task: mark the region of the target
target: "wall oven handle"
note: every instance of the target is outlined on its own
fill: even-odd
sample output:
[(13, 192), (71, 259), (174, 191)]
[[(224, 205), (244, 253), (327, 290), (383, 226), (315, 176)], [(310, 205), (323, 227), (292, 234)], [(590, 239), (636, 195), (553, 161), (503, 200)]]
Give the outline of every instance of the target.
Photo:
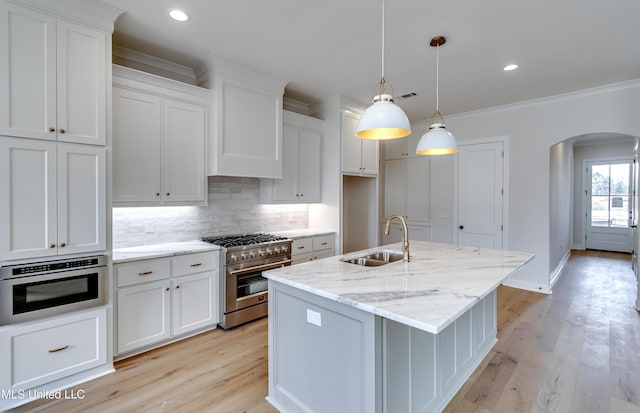
[(239, 270), (229, 271), (228, 276), (234, 276), (241, 275), (245, 273), (249, 273), (259, 271), (277, 268), (291, 264), (293, 260), (284, 260), (282, 261), (256, 266), (251, 267)]
[(69, 345), (66, 345), (55, 349), (51, 349), (47, 351), (50, 353), (54, 353), (62, 351), (68, 349)]

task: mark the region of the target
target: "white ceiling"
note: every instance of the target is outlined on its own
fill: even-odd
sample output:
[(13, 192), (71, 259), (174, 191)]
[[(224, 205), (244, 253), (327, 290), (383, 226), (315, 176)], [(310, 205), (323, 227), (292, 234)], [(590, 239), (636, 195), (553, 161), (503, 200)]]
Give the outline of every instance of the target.
[[(434, 35), (445, 35), (447, 42), (440, 50), (440, 111), (445, 115), (574, 91), (640, 77), (640, 0), (452, 0), (437, 2), (430, 0), (386, 0), (385, 77), (398, 95), (413, 91), (419, 96), (396, 102), (404, 108), (412, 121), (428, 119), (435, 110), (435, 49), (426, 45)], [(338, 93), (369, 103), (381, 73), (381, 0), (102, 0), (126, 11), (115, 24), (114, 44), (195, 68), (213, 53), (287, 81), (286, 96), (309, 103)], [(192, 16), (188, 23), (172, 22), (166, 14), (169, 8), (181, 8)], [(517, 63), (521, 67), (512, 73), (501, 70), (508, 63)]]

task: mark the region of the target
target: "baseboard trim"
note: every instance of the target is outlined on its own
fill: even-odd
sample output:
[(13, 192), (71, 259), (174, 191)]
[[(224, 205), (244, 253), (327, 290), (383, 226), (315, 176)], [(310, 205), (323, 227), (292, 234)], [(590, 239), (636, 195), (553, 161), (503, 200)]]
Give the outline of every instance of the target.
[(566, 263), (570, 256), (571, 252), (570, 249), (564, 256), (561, 260), (557, 267), (555, 269), (550, 275), (550, 289), (552, 289), (554, 285), (558, 280)]

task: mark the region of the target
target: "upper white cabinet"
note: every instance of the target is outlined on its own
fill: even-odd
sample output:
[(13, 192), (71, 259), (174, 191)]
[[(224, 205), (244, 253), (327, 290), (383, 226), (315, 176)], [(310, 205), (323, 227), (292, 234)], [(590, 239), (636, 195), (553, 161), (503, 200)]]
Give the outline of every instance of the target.
[(414, 133), (405, 138), (386, 140), (384, 142), (384, 159), (387, 160), (395, 159), (414, 158), (423, 157), (425, 156), (416, 154), (416, 150), (418, 142), (421, 137), (418, 133)]
[(212, 90), (211, 109), (212, 128), (209, 149), (208, 174), (266, 178), (283, 178), (283, 133), (282, 126), (283, 98), (285, 82), (234, 64), (218, 57), (212, 57), (207, 63), (198, 77), (198, 83)]
[(7, 260), (53, 256), (63, 254), (102, 251), (106, 249), (106, 178), (105, 149), (100, 147), (15, 138), (1, 137), (0, 142), (0, 191), (3, 195), (0, 199), (0, 227), (4, 228), (0, 233), (0, 260)]
[(79, 25), (9, 3), (0, 2), (0, 135), (100, 145), (106, 145), (106, 112), (107, 98), (106, 94), (107, 80), (106, 69), (110, 38), (105, 32)]
[(342, 173), (376, 176), (378, 173), (379, 145), (377, 140), (362, 139), (356, 136), (355, 133), (359, 119), (359, 116), (347, 111), (342, 111), (342, 132), (341, 136), (342, 146)]
[(284, 146), (283, 169), (284, 173), (282, 179), (261, 179), (261, 202), (268, 203), (308, 203), (321, 201), (321, 134), (322, 120), (287, 111), (284, 111)]
[(206, 143), (208, 91), (194, 86), (114, 65), (113, 110), (113, 203), (118, 206), (191, 205), (202, 205), (206, 203)]

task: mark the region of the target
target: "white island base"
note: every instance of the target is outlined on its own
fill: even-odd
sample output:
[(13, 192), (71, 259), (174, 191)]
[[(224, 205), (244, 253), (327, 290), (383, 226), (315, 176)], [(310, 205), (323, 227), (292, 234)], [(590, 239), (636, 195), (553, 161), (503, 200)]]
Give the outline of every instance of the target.
[(496, 293), (495, 289), (482, 298), (440, 332), (435, 334), (355, 308), (351, 305), (332, 300), (271, 280), (269, 284), (269, 393), (267, 400), (282, 413), (303, 412), (439, 412), (445, 407), (496, 343)]

